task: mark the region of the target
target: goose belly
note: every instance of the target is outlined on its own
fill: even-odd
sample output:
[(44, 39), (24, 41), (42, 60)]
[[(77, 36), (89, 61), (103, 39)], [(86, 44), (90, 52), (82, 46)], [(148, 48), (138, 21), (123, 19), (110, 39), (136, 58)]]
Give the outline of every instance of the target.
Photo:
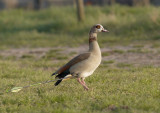
[(89, 58), (91, 59), (87, 59), (71, 67), (70, 70), (71, 73), (76, 74), (74, 75), (80, 77), (84, 78), (90, 76), (92, 73), (93, 75), (93, 73), (100, 64), (101, 60), (102, 59)]
[(95, 70), (93, 71), (81, 73), (79, 77), (84, 78), (89, 76), (92, 75)]

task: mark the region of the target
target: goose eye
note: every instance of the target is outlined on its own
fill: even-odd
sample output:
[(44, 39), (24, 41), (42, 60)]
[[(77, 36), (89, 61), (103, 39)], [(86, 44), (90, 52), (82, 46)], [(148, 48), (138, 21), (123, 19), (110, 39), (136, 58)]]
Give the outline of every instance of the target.
[(97, 25), (96, 28), (99, 29), (100, 29), (100, 25)]

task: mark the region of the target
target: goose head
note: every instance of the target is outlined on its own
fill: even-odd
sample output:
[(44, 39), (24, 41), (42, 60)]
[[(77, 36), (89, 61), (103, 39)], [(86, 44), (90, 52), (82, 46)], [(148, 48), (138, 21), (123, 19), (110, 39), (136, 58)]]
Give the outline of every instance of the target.
[(108, 30), (104, 29), (104, 28), (101, 24), (97, 24), (95, 25), (91, 28), (90, 33), (94, 33), (105, 32), (110, 32)]

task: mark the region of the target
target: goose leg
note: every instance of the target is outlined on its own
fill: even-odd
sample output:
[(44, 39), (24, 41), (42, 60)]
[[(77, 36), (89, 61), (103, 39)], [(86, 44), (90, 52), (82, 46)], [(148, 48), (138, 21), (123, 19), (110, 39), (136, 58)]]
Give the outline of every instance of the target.
[(89, 89), (86, 85), (85, 81), (83, 80), (86, 78), (82, 78), (82, 82), (85, 86), (87, 89), (88, 91)]
[[(81, 81), (80, 78), (77, 78), (77, 81), (83, 86), (85, 90), (88, 90), (89, 89), (85, 84), (84, 80)], [(82, 81), (83, 81), (83, 82), (82, 83)]]
[(86, 78), (82, 78), (82, 82), (85, 86), (86, 84), (84, 80)]

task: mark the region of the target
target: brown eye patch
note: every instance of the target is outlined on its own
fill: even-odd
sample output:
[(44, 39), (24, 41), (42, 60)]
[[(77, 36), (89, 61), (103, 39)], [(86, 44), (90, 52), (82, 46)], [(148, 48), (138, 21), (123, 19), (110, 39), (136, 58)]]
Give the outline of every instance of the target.
[(100, 25), (97, 25), (96, 28), (99, 29), (100, 29)]

